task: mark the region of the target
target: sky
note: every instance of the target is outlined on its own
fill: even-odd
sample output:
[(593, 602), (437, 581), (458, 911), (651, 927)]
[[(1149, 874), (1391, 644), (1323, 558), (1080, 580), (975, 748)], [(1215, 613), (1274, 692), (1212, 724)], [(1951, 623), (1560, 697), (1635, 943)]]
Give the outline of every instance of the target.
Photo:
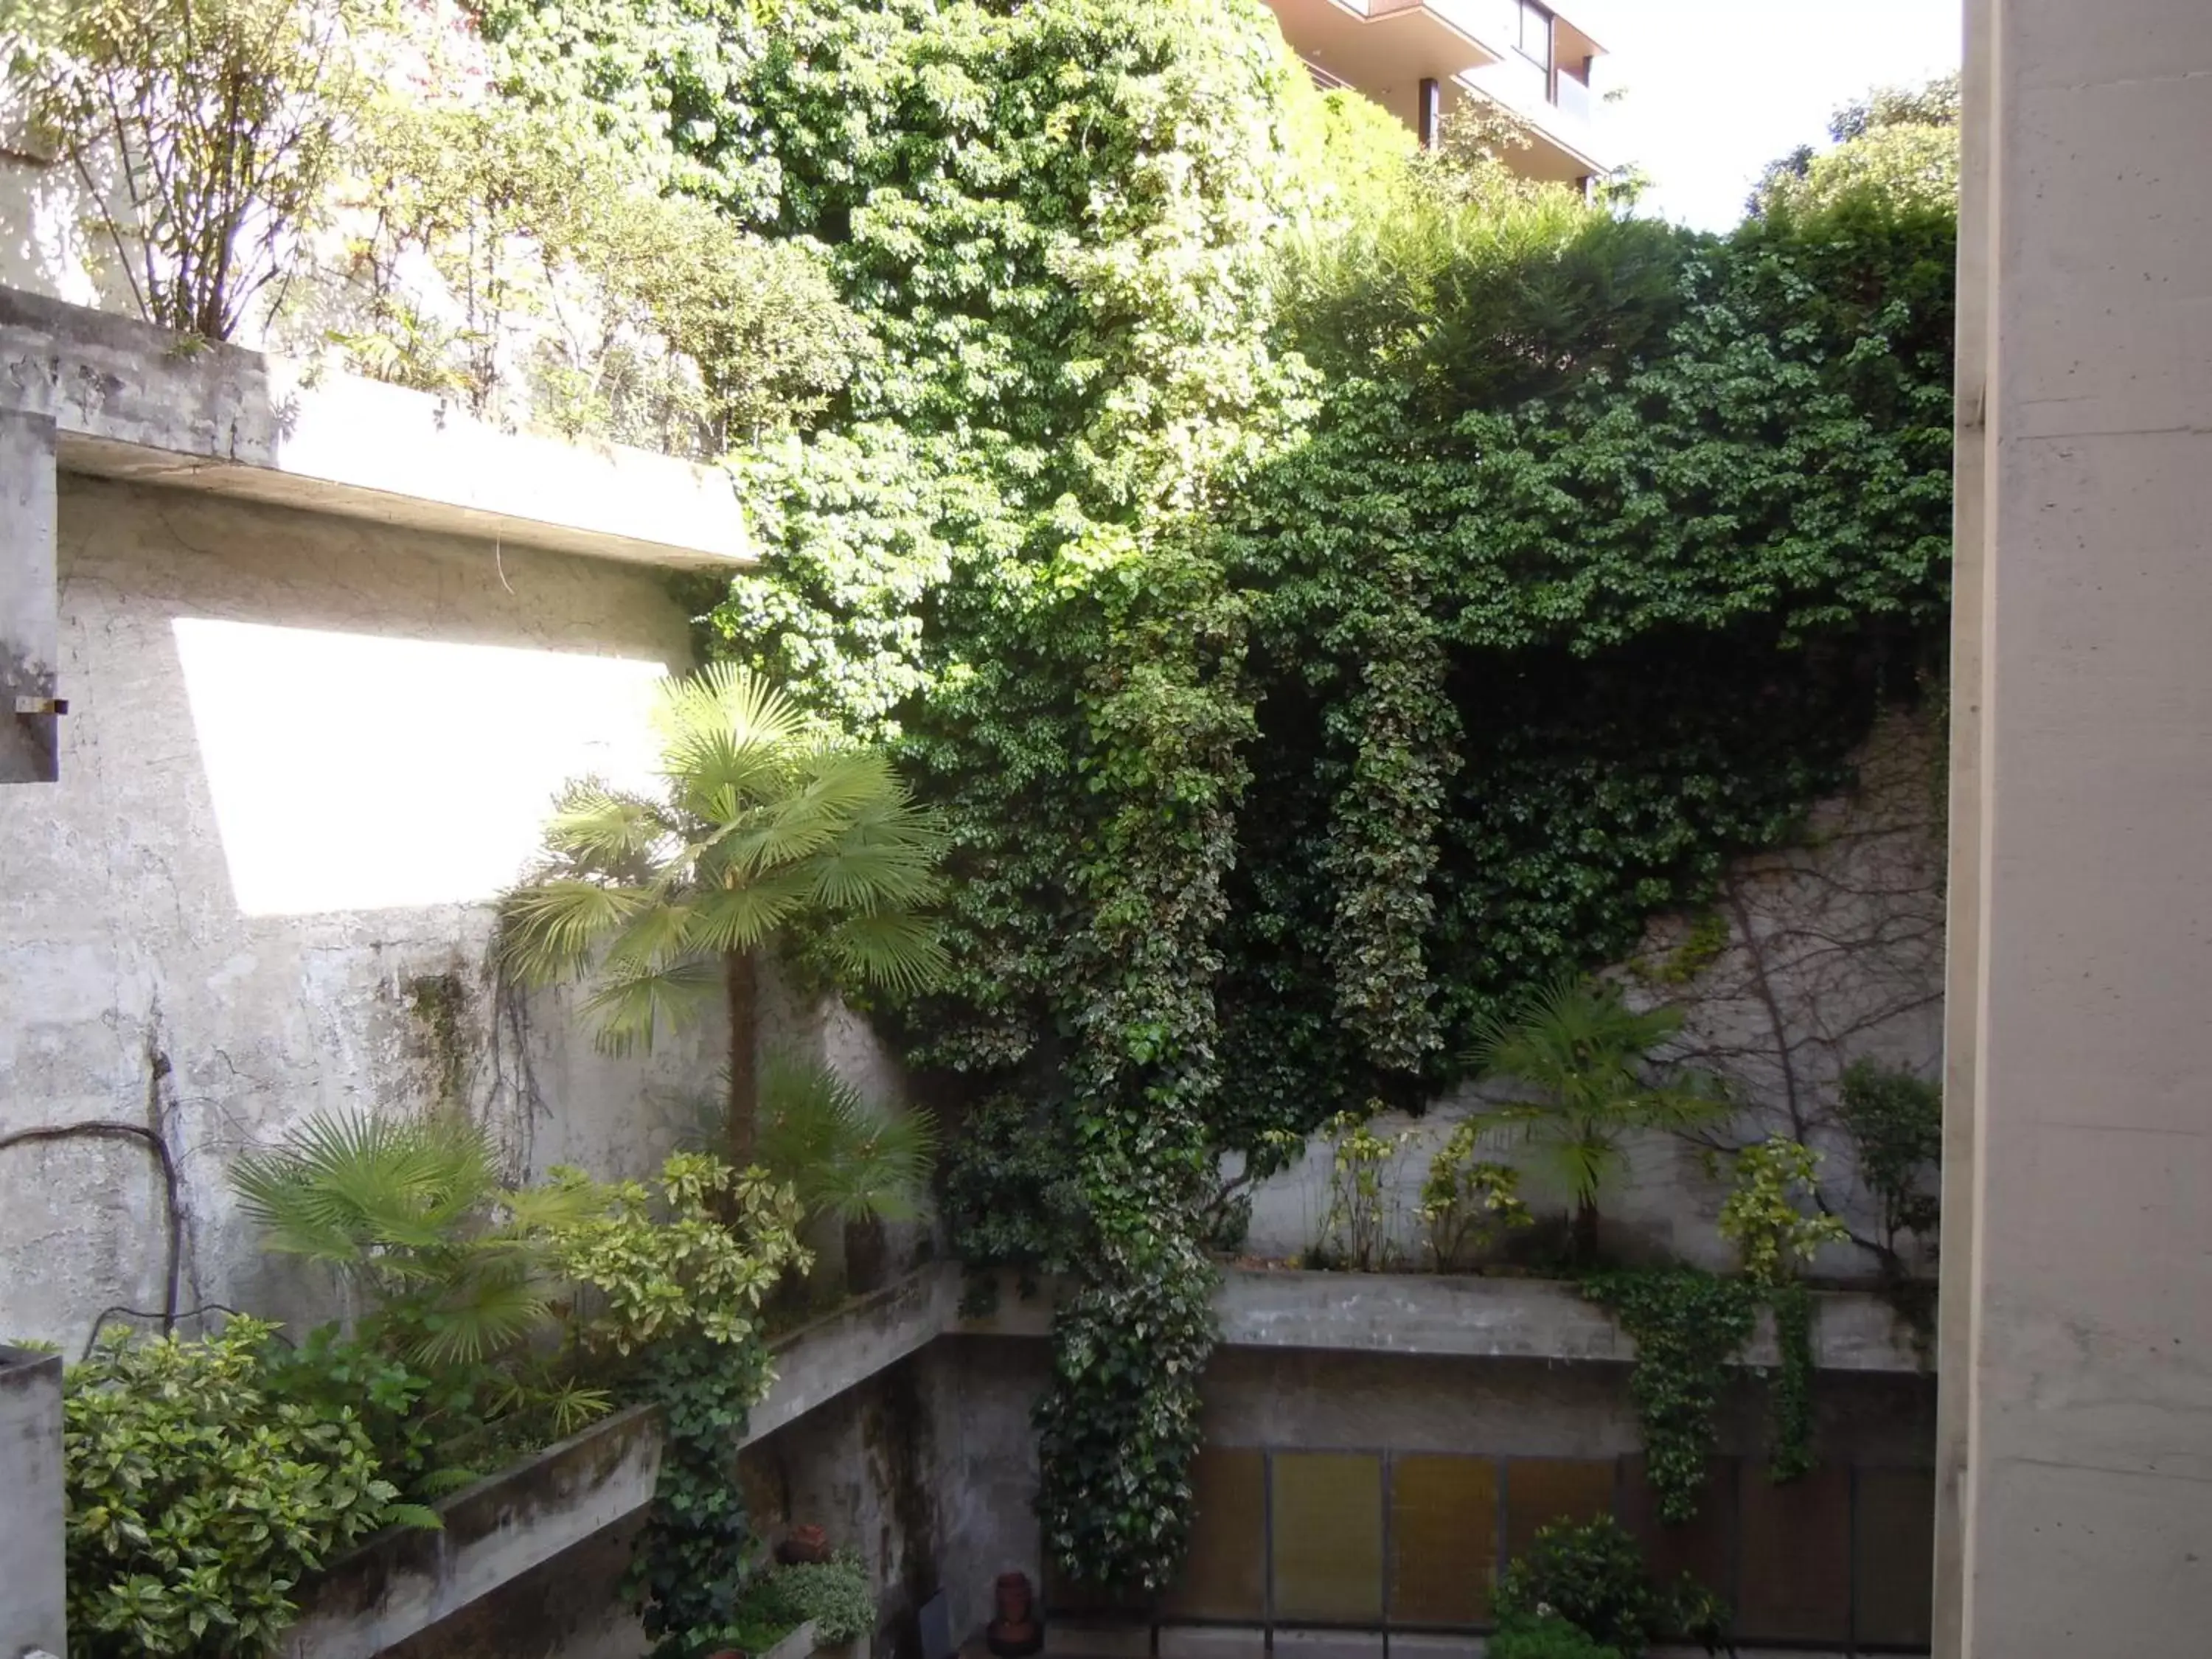
[(1555, 0), (1558, 10), (1595, 37), (1613, 56), (1601, 63), (1599, 86), (1626, 88), (1626, 96), (1602, 112), (1607, 155), (1640, 163), (1656, 181), (1641, 210), (1706, 229), (1724, 229), (1736, 222), (1751, 185), (1766, 162), (1803, 143), (1825, 144), (1832, 110), (1876, 85), (1911, 82), (1958, 70), (1962, 29), (1960, 0)]

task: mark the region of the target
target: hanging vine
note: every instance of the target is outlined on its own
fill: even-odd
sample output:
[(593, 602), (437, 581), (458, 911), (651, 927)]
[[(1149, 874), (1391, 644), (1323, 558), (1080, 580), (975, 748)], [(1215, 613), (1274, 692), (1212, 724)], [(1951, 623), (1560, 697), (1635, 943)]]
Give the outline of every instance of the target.
[(771, 558), (737, 580), (710, 620), (721, 649), (777, 674), (842, 722), (886, 738), (954, 829), (947, 986), (886, 1013), (919, 1065), (951, 1073), (1050, 1154), (954, 1149), (955, 1228), (972, 1261), (1071, 1270), (1038, 1424), (1048, 1546), (1078, 1578), (1158, 1587), (1175, 1571), (1186, 1522), (1224, 1152), (1262, 1170), (1323, 1121), (1373, 1099), (1408, 1104), (1456, 1075), (1472, 1024), (1524, 988), (1626, 953), (1655, 909), (1706, 902), (1728, 858), (1778, 839), (1843, 770), (1896, 661), (1917, 661), (1942, 624), (1948, 530), (1951, 219), (1936, 205), (1850, 198), (1705, 238), (1418, 156), (1405, 132), (1310, 86), (1260, 0), (825, 0), (716, 25), (710, 62), (675, 51), (683, 0), (540, 9), (503, 3), (502, 72), (514, 85), (590, 83), (611, 65), (646, 64), (649, 95), (609, 94), (608, 131), (665, 124), (674, 186), (709, 198), (748, 233), (812, 240), (871, 346), (817, 427), (732, 458)]

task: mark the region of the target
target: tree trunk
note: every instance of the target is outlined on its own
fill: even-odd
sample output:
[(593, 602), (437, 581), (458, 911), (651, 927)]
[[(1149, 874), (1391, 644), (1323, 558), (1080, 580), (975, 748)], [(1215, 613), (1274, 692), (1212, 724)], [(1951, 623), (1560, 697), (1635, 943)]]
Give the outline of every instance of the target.
[(726, 952), (726, 984), (730, 1032), (727, 1133), (732, 1163), (741, 1170), (753, 1163), (757, 1141), (758, 1104), (757, 1048), (757, 963), (751, 951)]
[(1599, 1211), (1593, 1199), (1578, 1198), (1573, 1223), (1572, 1243), (1577, 1265), (1586, 1269), (1596, 1266), (1599, 1242)]

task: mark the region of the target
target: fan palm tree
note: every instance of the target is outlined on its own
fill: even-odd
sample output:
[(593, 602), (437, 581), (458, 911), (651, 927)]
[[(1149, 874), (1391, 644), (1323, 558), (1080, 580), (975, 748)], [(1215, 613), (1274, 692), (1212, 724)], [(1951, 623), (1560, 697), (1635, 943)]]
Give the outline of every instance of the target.
[(1730, 1108), (1711, 1079), (1687, 1074), (1666, 1085), (1648, 1080), (1650, 1052), (1680, 1029), (1680, 1012), (1666, 1009), (1639, 1012), (1627, 1007), (1616, 987), (1595, 980), (1568, 978), (1530, 992), (1504, 1017), (1492, 1016), (1479, 1023), (1472, 1059), (1482, 1077), (1511, 1079), (1534, 1097), (1504, 1103), (1484, 1115), (1486, 1133), (1534, 1147), (1575, 1199), (1574, 1244), (1578, 1261), (1589, 1266), (1597, 1252), (1600, 1188), (1623, 1163), (1622, 1143), (1632, 1133), (1692, 1130), (1727, 1116)]
[(856, 1087), (827, 1066), (778, 1054), (769, 1060), (762, 1076), (758, 1160), (771, 1175), (789, 1182), (808, 1217), (822, 1216), (851, 1225), (915, 1219), (920, 1213), (934, 1157), (938, 1133), (933, 1115), (920, 1106), (892, 1113), (871, 1103)]
[(543, 1228), (579, 1213), (594, 1200), (589, 1191), (507, 1188), (498, 1176), (496, 1154), (483, 1128), (453, 1114), (427, 1117), (320, 1116), (298, 1127), (277, 1146), (241, 1156), (229, 1174), (242, 1211), (262, 1228), (264, 1249), (322, 1263), (359, 1288), (374, 1305), (363, 1324), (411, 1357), (429, 1363), (473, 1363), (521, 1343), (550, 1316), (538, 1237)]
[(878, 750), (826, 743), (782, 692), (736, 665), (715, 664), (696, 675), (663, 682), (654, 713), (661, 744), (659, 789), (632, 793), (586, 780), (567, 788), (544, 834), (544, 866), (503, 902), (503, 946), (507, 964), (527, 983), (589, 977), (598, 984), (587, 1003), (603, 1046), (624, 1052), (691, 1019), (719, 989), (729, 1015), (728, 1127), (732, 1160), (742, 1169), (754, 1162), (758, 1126), (757, 963), (763, 949), (800, 942), (839, 971), (875, 987), (908, 992), (928, 983), (942, 968), (943, 951), (923, 910), (937, 897), (945, 836)]

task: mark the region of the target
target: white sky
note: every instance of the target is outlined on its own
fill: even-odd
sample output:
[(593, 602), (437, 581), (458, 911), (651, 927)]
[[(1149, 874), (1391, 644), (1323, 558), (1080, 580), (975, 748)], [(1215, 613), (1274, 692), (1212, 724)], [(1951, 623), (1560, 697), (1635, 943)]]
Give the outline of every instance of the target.
[(1626, 98), (1602, 111), (1607, 156), (1640, 163), (1656, 179), (1641, 210), (1708, 229), (1725, 229), (1737, 222), (1751, 185), (1766, 162), (1805, 142), (1822, 145), (1832, 109), (1876, 85), (1911, 82), (1957, 70), (1961, 49), (1961, 0), (1556, 0), (1559, 11), (1590, 32), (1613, 55), (1601, 63), (1600, 86), (1626, 88)]

